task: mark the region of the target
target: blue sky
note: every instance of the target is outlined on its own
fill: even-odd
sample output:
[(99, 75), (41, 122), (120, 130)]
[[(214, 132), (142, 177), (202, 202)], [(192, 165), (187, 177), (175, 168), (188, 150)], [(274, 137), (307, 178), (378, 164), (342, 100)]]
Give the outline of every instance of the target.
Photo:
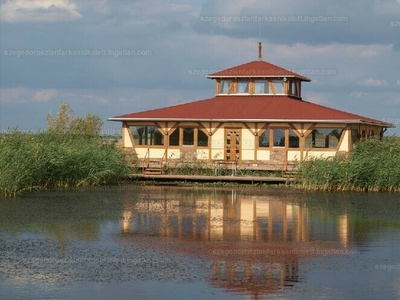
[(37, 130), (46, 128), (45, 120), (48, 112), (56, 114), (61, 101), (67, 101), (79, 117), (90, 113), (100, 115), (104, 121), (104, 133), (119, 133), (121, 123), (107, 122), (107, 118), (117, 115), (187, 102), (212, 97), (215, 91), (214, 82), (204, 77), (209, 73), (257, 59), (258, 41), (263, 42), (263, 59), (309, 77), (313, 82), (303, 84), (303, 98), (309, 101), (397, 124), (398, 128), (389, 130), (389, 134), (400, 134), (400, 0), (305, 0), (301, 1), (275, 0), (264, 1), (214, 0), (195, 1), (145, 0), (0, 0), (0, 130), (17, 126), (22, 130)]

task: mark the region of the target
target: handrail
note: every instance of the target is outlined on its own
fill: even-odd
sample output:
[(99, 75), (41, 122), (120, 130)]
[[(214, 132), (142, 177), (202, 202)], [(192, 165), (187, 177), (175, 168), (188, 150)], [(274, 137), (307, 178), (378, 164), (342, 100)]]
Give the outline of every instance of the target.
[(150, 161), (150, 148), (148, 148), (145, 155), (143, 159), (142, 172), (144, 174), (149, 165)]
[(167, 155), (167, 149), (165, 149), (164, 153), (160, 162), (160, 166), (161, 174), (163, 173), (163, 166), (164, 158), (166, 163), (168, 158)]

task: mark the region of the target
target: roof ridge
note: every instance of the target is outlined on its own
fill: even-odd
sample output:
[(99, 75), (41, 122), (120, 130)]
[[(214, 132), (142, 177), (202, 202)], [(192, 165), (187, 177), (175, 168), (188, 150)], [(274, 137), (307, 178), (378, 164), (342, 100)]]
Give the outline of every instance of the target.
[[(247, 65), (255, 64), (259, 65), (262, 64), (266, 65), (265, 72), (269, 69), (277, 71), (276, 73), (282, 72), (284, 74), (266, 74), (266, 76), (270, 75), (283, 76), (294, 76), (302, 79), (306, 81), (311, 81), (310, 79), (304, 76), (294, 72), (290, 70), (264, 60), (254, 60), (252, 61), (243, 63), (226, 69), (223, 69), (208, 75), (207, 77), (210, 78), (221, 76), (229, 76), (229, 74), (227, 75), (223, 75), (223, 73), (230, 73), (230, 72), (234, 73), (233, 70), (240, 70), (241, 68), (245, 69)], [(246, 76), (250, 76), (255, 74), (245, 74)], [(230, 74), (233, 76), (242, 76), (240, 75)], [(263, 74), (259, 74), (257, 75), (261, 75)]]

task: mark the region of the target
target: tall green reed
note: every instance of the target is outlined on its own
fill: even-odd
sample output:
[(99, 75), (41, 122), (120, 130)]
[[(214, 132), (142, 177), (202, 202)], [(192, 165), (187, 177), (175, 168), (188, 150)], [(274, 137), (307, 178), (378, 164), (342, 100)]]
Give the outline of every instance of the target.
[(91, 186), (118, 183), (131, 169), (123, 152), (115, 147), (115, 142), (98, 135), (90, 135), (66, 133), (61, 134), (49, 131), (33, 134), (14, 131), (0, 136), (0, 194), (7, 196), (13, 196), (26, 190)]
[(297, 178), (300, 187), (307, 190), (342, 191), (400, 191), (400, 138), (395, 136), (385, 137), (381, 140), (374, 138), (359, 142), (350, 153), (347, 158), (341, 155), (336, 156), (332, 158), (313, 158), (299, 164), (299, 170)]

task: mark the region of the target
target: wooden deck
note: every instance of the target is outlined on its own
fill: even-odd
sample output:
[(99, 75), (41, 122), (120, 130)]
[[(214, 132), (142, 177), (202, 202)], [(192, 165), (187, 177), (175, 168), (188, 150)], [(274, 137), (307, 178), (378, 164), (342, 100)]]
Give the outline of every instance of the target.
[(131, 179), (144, 180), (166, 181), (195, 182), (226, 182), (249, 183), (255, 183), (278, 184), (284, 184), (289, 182), (293, 180), (292, 178), (274, 177), (268, 177), (246, 176), (216, 176), (194, 175), (160, 175), (146, 174), (148, 175), (140, 174), (131, 174), (127, 177)]

